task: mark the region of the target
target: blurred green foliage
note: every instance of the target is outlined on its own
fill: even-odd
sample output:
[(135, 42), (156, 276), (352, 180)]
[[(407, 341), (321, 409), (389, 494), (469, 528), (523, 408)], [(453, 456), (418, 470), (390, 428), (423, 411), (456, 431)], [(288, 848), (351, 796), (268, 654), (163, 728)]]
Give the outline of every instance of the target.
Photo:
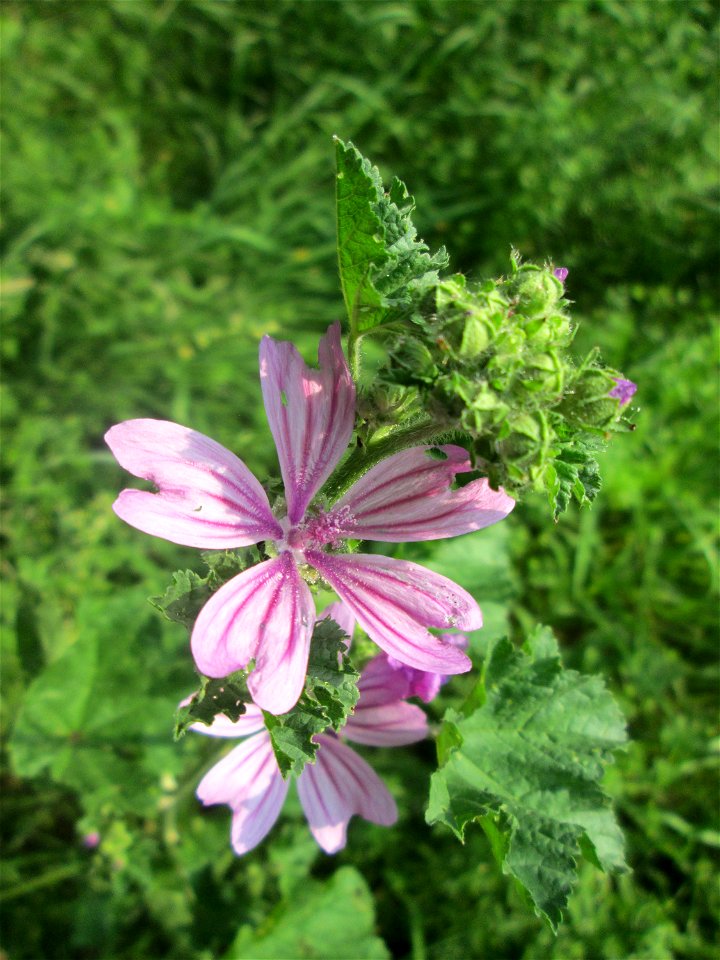
[[(295, 950), (300, 956), (385, 955), (401, 958), (711, 958), (717, 949), (717, 682), (716, 423), (717, 101), (712, 88), (718, 49), (716, 6), (709, 0), (653, 3), (580, 0), (480, 3), (451, 0), (226, 3), (213, 0), (8, 3), (3, 9), (3, 422), (3, 726), (15, 739), (3, 773), (3, 947), (13, 959), (163, 956), (194, 960)], [(455, 268), (475, 279), (505, 271), (509, 249), (570, 267), (567, 291), (583, 321), (577, 353), (598, 344), (610, 362), (640, 384), (638, 430), (603, 457), (604, 488), (592, 509), (548, 526), (545, 504), (521, 503), (500, 537), (478, 538), (471, 551), (440, 543), (425, 557), (474, 589), (492, 624), (546, 622), (555, 627), (568, 665), (605, 674), (630, 719), (631, 746), (605, 780), (627, 830), (632, 874), (613, 879), (585, 870), (557, 939), (532, 916), (495, 868), (483, 833), (470, 829), (463, 847), (442, 827), (426, 828), (424, 810), (434, 758), (431, 743), (372, 757), (399, 802), (401, 821), (392, 831), (353, 821), (348, 849), (334, 859), (318, 853), (296, 804), (289, 803), (270, 841), (241, 861), (230, 852), (228, 810), (201, 810), (192, 792), (218, 750), (206, 737), (171, 743), (174, 705), (197, 685), (181, 626), (162, 623), (142, 599), (161, 592), (172, 569), (199, 566), (198, 554), (139, 534), (117, 521), (109, 506), (124, 480), (101, 441), (106, 427), (128, 417), (157, 416), (185, 422), (230, 446), (259, 474), (276, 469), (257, 382), (257, 341), (266, 332), (295, 339), (310, 359), (319, 332), (343, 310), (334, 257), (332, 134), (353, 140), (389, 176), (400, 175), (417, 195), (416, 222), (431, 250), (446, 242)], [(344, 915), (350, 897), (358, 909), (345, 941), (321, 917)], [(149, 701), (155, 724), (133, 727), (132, 698)], [(432, 713), (459, 702), (464, 686), (458, 678)], [(292, 940), (309, 915), (316, 918), (308, 940)]]

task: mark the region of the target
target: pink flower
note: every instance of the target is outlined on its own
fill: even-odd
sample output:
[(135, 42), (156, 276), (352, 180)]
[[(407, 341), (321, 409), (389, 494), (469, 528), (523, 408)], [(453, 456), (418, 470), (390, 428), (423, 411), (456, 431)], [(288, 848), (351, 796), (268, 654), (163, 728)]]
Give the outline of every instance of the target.
[[(231, 842), (236, 854), (242, 855), (255, 847), (268, 833), (278, 817), (289, 788), (289, 782), (282, 779), (259, 708), (251, 703), (237, 723), (218, 715), (210, 726), (195, 724), (191, 729), (217, 737), (248, 737), (208, 771), (198, 786), (197, 796), (206, 805), (225, 803), (232, 808)], [(298, 794), (312, 834), (325, 852), (332, 854), (345, 847), (348, 822), (354, 814), (384, 827), (391, 825), (398, 819), (395, 801), (381, 780), (364, 760), (332, 733), (316, 735), (318, 748), (315, 764), (307, 764), (297, 779)], [(365, 668), (359, 682), (360, 697), (355, 710), (343, 730), (343, 738), (370, 746), (400, 746), (422, 740), (428, 733), (427, 719), (419, 707), (404, 702), (398, 695), (398, 679), (402, 687), (402, 676), (388, 665), (386, 654), (378, 654)]]
[(608, 396), (620, 400), (620, 407), (624, 406), (630, 402), (637, 390), (637, 385), (632, 381), (622, 378), (615, 377), (616, 386), (609, 391)]
[(341, 346), (339, 324), (330, 327), (319, 345), (319, 370), (308, 367), (292, 344), (263, 337), (260, 348), (260, 376), (265, 408), (277, 448), (287, 504), (274, 515), (263, 487), (240, 459), (209, 437), (175, 423), (145, 419), (127, 421), (111, 428), (105, 438), (120, 464), (136, 476), (154, 482), (158, 492), (123, 489), (112, 508), (123, 520), (143, 531), (185, 545), (222, 550), (270, 540), (278, 555), (239, 574), (214, 594), (199, 613), (190, 641), (198, 670), (211, 677), (221, 677), (256, 662), (247, 684), (258, 706), (277, 715), (291, 709), (302, 692), (314, 619), (314, 602), (300, 570), (313, 566), (341, 597), (370, 637), (391, 656), (410, 667), (446, 674), (464, 673), (472, 665), (464, 653), (428, 632), (428, 628), (477, 629), (483, 622), (476, 600), (454, 582), (414, 563), (377, 555), (332, 553), (348, 538), (396, 542), (445, 538), (474, 531), (505, 518), (515, 501), (480, 478), (458, 489), (451, 488), (454, 476), (471, 468), (466, 452), (456, 445), (420, 446), (397, 453), (369, 470), (328, 510), (310, 503), (339, 462), (354, 430), (355, 389)]

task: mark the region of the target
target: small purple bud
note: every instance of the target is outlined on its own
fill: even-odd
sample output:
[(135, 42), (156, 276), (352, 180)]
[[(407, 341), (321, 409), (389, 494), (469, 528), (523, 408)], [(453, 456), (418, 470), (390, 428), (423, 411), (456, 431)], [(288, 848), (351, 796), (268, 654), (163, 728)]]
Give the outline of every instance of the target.
[(608, 396), (619, 400), (621, 407), (627, 405), (637, 390), (637, 385), (633, 382), (629, 380), (620, 378), (613, 378), (616, 382), (616, 386), (609, 392)]
[(100, 843), (100, 834), (96, 830), (87, 834), (82, 837), (82, 842), (85, 847), (89, 849), (94, 849), (98, 847)]
[(563, 267), (559, 267), (553, 270), (554, 275), (563, 285), (568, 275), (568, 268)]

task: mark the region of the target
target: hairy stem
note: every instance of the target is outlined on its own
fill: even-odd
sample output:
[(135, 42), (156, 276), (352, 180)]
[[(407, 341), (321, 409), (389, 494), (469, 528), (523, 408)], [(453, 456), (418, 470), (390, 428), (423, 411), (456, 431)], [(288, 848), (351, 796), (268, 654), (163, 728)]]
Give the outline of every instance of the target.
[(382, 460), (402, 450), (438, 439), (447, 431), (447, 427), (443, 428), (437, 421), (426, 415), (408, 425), (398, 427), (378, 439), (372, 439), (363, 447), (358, 446), (348, 458), (330, 478), (323, 489), (324, 494), (330, 502), (339, 498), (349, 487), (372, 467)]

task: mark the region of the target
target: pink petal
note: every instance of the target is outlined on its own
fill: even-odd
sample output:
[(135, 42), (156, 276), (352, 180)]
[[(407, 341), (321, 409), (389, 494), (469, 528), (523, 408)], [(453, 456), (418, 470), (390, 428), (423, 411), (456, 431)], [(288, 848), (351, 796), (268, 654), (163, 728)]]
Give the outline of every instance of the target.
[(277, 714), (285, 713), (295, 705), (303, 688), (314, 621), (314, 605), (309, 589), (300, 576), (291, 554), (286, 552), (245, 571), (229, 581), (213, 595), (200, 612), (191, 637), (192, 652), (199, 670), (207, 676), (222, 677), (245, 667), (254, 657), (256, 666), (248, 678), (248, 687), (256, 704), (264, 710)]
[(201, 781), (197, 789), (197, 796), (206, 805), (221, 803), (229, 804), (233, 811), (231, 836), (233, 848), (240, 856), (255, 847), (266, 835), (276, 821), (285, 798), (289, 784), (283, 780), (274, 756), (269, 735), (264, 732), (250, 738), (235, 748), (215, 765)]
[(364, 668), (358, 683), (359, 695), (358, 708), (367, 708), (394, 702), (410, 696), (410, 684), (407, 676), (404, 671), (393, 667), (388, 661), (388, 656), (384, 653), (380, 653), (368, 662)]
[[(477, 530), (501, 520), (513, 509), (515, 501), (501, 490), (495, 492), (484, 477), (457, 489), (451, 487), (455, 475), (472, 469), (466, 451), (454, 444), (439, 447), (417, 447), (397, 453), (373, 467), (333, 506), (328, 518), (338, 529), (338, 536), (391, 542), (429, 540), (456, 536)], [(441, 461), (430, 455), (431, 450), (440, 450), (447, 458)]]
[(387, 826), (397, 821), (397, 808), (389, 791), (368, 764), (353, 751), (333, 737), (317, 735), (319, 747), (315, 764), (305, 766), (297, 782), (299, 797), (312, 833), (319, 845), (328, 853), (335, 853), (345, 846), (348, 821), (356, 814), (371, 822)]
[(348, 607), (341, 601), (335, 601), (326, 607), (322, 612), (317, 615), (317, 622), (328, 617), (334, 621), (347, 636), (347, 647), (349, 650), (355, 625), (355, 619)]
[(366, 745), (375, 746), (400, 746), (416, 742), (425, 738), (428, 733), (428, 722), (423, 710), (418, 706), (399, 700), (383, 705), (364, 707), (360, 703), (342, 730), (342, 735), (349, 740)]
[(259, 482), (241, 460), (221, 445), (201, 433), (171, 422), (147, 419), (124, 421), (112, 428), (105, 434), (105, 440), (120, 464), (134, 475), (153, 482), (158, 488), (158, 493), (129, 489), (123, 490), (113, 505), (116, 514), (129, 524), (145, 532), (183, 545), (211, 549), (222, 549), (250, 545), (264, 539), (280, 539), (283, 531), (272, 514), (266, 494)]
[(332, 555), (306, 550), (305, 556), (351, 609), (360, 625), (386, 653), (403, 663), (421, 670), (445, 674), (457, 674), (471, 669), (471, 661), (461, 650), (428, 632), (427, 627), (441, 628), (458, 627), (469, 630), (478, 629), (482, 624), (481, 612), (475, 600), (464, 590), (452, 581), (417, 564), (377, 555)]
[(353, 429), (355, 405), (355, 389), (340, 343), (340, 326), (336, 323), (330, 327), (320, 342), (318, 354), (320, 370), (307, 366), (293, 344), (286, 342), (277, 342), (268, 336), (263, 337), (260, 347), (260, 376), (266, 412), (277, 449), (287, 499), (289, 523), (296, 524), (301, 520), (309, 503), (337, 464), (347, 447)]

